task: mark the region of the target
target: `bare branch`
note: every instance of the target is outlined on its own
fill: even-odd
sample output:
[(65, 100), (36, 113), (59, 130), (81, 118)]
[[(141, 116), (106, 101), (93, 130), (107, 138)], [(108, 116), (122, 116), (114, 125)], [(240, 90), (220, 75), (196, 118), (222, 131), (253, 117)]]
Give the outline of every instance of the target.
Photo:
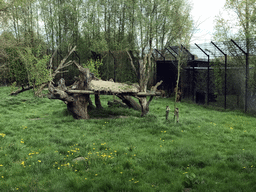
[(58, 74), (69, 72), (68, 70), (64, 71), (58, 71)]
[(130, 59), (131, 63), (131, 65), (136, 74), (137, 75), (138, 75), (137, 71), (135, 67), (131, 56), (129, 52), (126, 50), (127, 53)]
[(70, 64), (70, 62), (73, 62), (71, 61), (69, 61), (69, 62), (65, 64), (65, 66), (64, 65), (65, 62), (70, 55), (75, 51), (76, 47), (75, 45), (74, 48), (70, 51), (68, 55), (66, 56), (65, 57), (62, 61), (61, 59), (61, 62), (57, 68), (52, 75), (52, 79), (53, 78), (57, 75), (56, 74), (60, 73), (59, 70), (64, 68), (65, 67), (69, 66), (70, 65), (73, 63)]
[(157, 87), (161, 85), (163, 81), (161, 80), (160, 82), (156, 83), (156, 85), (151, 87), (151, 91), (156, 92), (157, 88)]
[(70, 61), (68, 62), (64, 64), (63, 63), (63, 68), (67, 67), (73, 64), (73, 61)]
[(50, 59), (50, 64), (49, 62), (50, 70), (50, 77), (52, 77), (51, 71), (52, 67), (52, 63), (53, 59), (57, 52), (57, 49), (56, 49), (53, 54), (51, 58)]

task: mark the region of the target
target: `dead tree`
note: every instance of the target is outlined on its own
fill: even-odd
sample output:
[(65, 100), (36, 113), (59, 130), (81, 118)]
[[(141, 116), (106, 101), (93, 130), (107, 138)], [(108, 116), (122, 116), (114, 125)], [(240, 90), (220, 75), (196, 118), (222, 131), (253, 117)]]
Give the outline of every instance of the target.
[[(149, 71), (145, 72), (145, 66), (146, 60), (150, 60), (149, 56), (145, 57), (140, 70), (140, 74), (141, 78), (139, 84), (129, 84), (112, 82), (108, 81), (104, 81), (97, 78), (90, 72), (88, 68), (84, 68), (74, 61), (70, 61), (66, 62), (67, 58), (74, 52), (76, 47), (74, 47), (65, 58), (61, 61), (59, 65), (55, 71), (50, 71), (50, 81), (45, 83), (41, 84), (39, 89), (43, 89), (47, 84), (49, 92), (48, 99), (58, 99), (63, 101), (67, 105), (67, 109), (71, 112), (74, 118), (79, 119), (89, 119), (89, 115), (87, 109), (90, 102), (90, 94), (95, 94), (95, 102), (97, 108), (101, 108), (100, 98), (99, 94), (117, 95), (125, 103), (129, 106), (138, 110), (142, 110), (141, 116), (146, 115), (149, 110), (149, 104), (152, 100), (153, 96), (156, 95), (156, 89), (162, 82), (157, 83), (153, 88), (151, 93), (147, 93), (147, 83), (149, 76), (148, 72)], [(65, 81), (62, 77), (59, 81), (56, 87), (53, 81), (57, 74), (67, 72), (69, 72), (61, 70), (73, 64), (76, 66), (79, 71), (79, 78), (77, 78), (75, 83), (69, 87), (66, 88)], [(133, 96), (139, 99), (140, 105), (133, 100), (130, 96)], [(146, 98), (149, 95), (151, 96), (148, 102)], [(52, 61), (51, 57), (50, 64)]]
[[(67, 90), (68, 90), (65, 84), (65, 80), (63, 78), (59, 80), (57, 88), (53, 86), (52, 82), (49, 83), (49, 94), (48, 98), (51, 99), (58, 99), (63, 101), (67, 105), (67, 109), (71, 112), (74, 118), (79, 119), (89, 119), (88, 110), (87, 112), (87, 107), (89, 103), (89, 94), (83, 94), (77, 93), (79, 94), (68, 93)], [(84, 68), (79, 65), (75, 62), (73, 61), (77, 67), (80, 73), (79, 76), (79, 80), (76, 84), (75, 89), (80, 90), (84, 90), (88, 89), (88, 83), (93, 79), (94, 79), (93, 75), (91, 74), (88, 68)], [(61, 65), (60, 68), (62, 68)]]
[[(152, 48), (148, 54), (144, 56), (144, 59), (139, 61), (139, 71), (138, 73), (135, 67), (131, 56), (127, 50), (127, 53), (129, 56), (131, 63), (131, 65), (133, 69), (137, 76), (139, 76), (139, 88), (140, 92), (142, 92), (146, 93), (147, 91), (147, 86), (150, 75), (150, 72), (152, 65), (151, 57), (152, 53)], [(149, 111), (149, 105), (152, 100), (154, 96), (151, 96), (149, 100), (147, 102), (147, 97), (145, 96), (139, 96), (141, 97), (136, 96), (137, 100), (138, 99), (141, 106), (141, 116), (145, 116)], [(163, 81), (159, 82), (150, 90), (156, 92), (157, 88), (162, 82)]]

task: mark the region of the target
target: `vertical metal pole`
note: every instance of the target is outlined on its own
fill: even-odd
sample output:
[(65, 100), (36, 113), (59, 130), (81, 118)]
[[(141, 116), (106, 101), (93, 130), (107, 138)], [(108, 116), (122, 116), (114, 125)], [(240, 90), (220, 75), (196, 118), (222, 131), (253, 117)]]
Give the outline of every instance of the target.
[(245, 86), (245, 102), (244, 111), (247, 112), (247, 103), (248, 89), (248, 85), (249, 69), (249, 53), (244, 51), (239, 45), (237, 45), (235, 41), (231, 39), (231, 43), (232, 41), (236, 47), (237, 46), (240, 50), (241, 51), (245, 54), (246, 58), (246, 71)]
[(245, 90), (245, 112), (247, 112), (248, 106), (248, 100), (247, 102), (248, 98), (248, 86), (249, 72), (249, 54), (247, 51), (246, 56), (246, 75)]
[(202, 49), (195, 43), (195, 44), (208, 58), (208, 72), (207, 87), (207, 105), (209, 105), (209, 89), (210, 79), (209, 74), (210, 68), (209, 64), (210, 66), (210, 56)]
[(227, 56), (225, 53), (225, 91), (224, 104), (224, 109), (226, 109), (226, 103), (227, 89)]
[(227, 89), (227, 54), (226, 54), (215, 44), (211, 41), (212, 44), (225, 56), (225, 86), (224, 95), (225, 93), (224, 100), (224, 109), (226, 109), (226, 103)]
[(195, 90), (195, 85), (194, 87), (195, 82), (195, 78), (194, 69), (194, 65), (193, 67), (192, 71), (193, 69), (192, 78), (192, 93), (193, 91), (192, 96), (192, 100), (195, 101), (194, 96), (195, 92), (194, 88)]
[(208, 76), (207, 85), (207, 105), (209, 105), (209, 94), (210, 96), (209, 92), (210, 88), (209, 89), (210, 85), (210, 62), (209, 55), (207, 56), (208, 58), (208, 73), (207, 78)]

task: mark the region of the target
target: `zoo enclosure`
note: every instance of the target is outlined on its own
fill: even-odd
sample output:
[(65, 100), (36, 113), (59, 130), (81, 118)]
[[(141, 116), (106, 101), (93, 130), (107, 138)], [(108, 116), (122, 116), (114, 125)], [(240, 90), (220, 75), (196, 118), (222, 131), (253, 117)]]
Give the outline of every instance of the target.
[(231, 109), (242, 108), (246, 111), (256, 112), (256, 72), (255, 68), (256, 60), (256, 44), (255, 39), (245, 40), (234, 40), (219, 42), (213, 42), (201, 44), (195, 44), (186, 49), (184, 46), (169, 46), (164, 50), (160, 51), (156, 50), (155, 53), (157, 60), (157, 80), (163, 79), (170, 82), (165, 83), (163, 88), (169, 92), (173, 92), (174, 87), (170, 85), (176, 81), (178, 60), (179, 55), (184, 61), (182, 67), (180, 87), (183, 93), (183, 97), (191, 98), (195, 102), (203, 104), (205, 103)]

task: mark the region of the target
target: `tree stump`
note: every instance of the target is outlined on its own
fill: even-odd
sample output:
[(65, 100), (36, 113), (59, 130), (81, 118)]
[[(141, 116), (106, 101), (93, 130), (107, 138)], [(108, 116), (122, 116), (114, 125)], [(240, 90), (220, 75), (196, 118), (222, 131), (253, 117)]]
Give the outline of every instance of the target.
[[(65, 84), (65, 80), (63, 78), (59, 80), (58, 85), (57, 87), (54, 87), (50, 81), (48, 90), (49, 88), (50, 95), (47, 97), (50, 99), (58, 99), (64, 101), (67, 106), (67, 108), (72, 114), (74, 118), (79, 119), (89, 119), (89, 115), (87, 109), (90, 99), (89, 94), (77, 94), (67, 93), (67, 88)], [(74, 86), (75, 90), (87, 90), (88, 86), (88, 84), (94, 77), (92, 73), (90, 73), (89, 69), (81, 67), (82, 66), (78, 65), (77, 66), (80, 72), (79, 77), (79, 81), (75, 82)], [(99, 107), (99, 103), (98, 101), (98, 105)]]

